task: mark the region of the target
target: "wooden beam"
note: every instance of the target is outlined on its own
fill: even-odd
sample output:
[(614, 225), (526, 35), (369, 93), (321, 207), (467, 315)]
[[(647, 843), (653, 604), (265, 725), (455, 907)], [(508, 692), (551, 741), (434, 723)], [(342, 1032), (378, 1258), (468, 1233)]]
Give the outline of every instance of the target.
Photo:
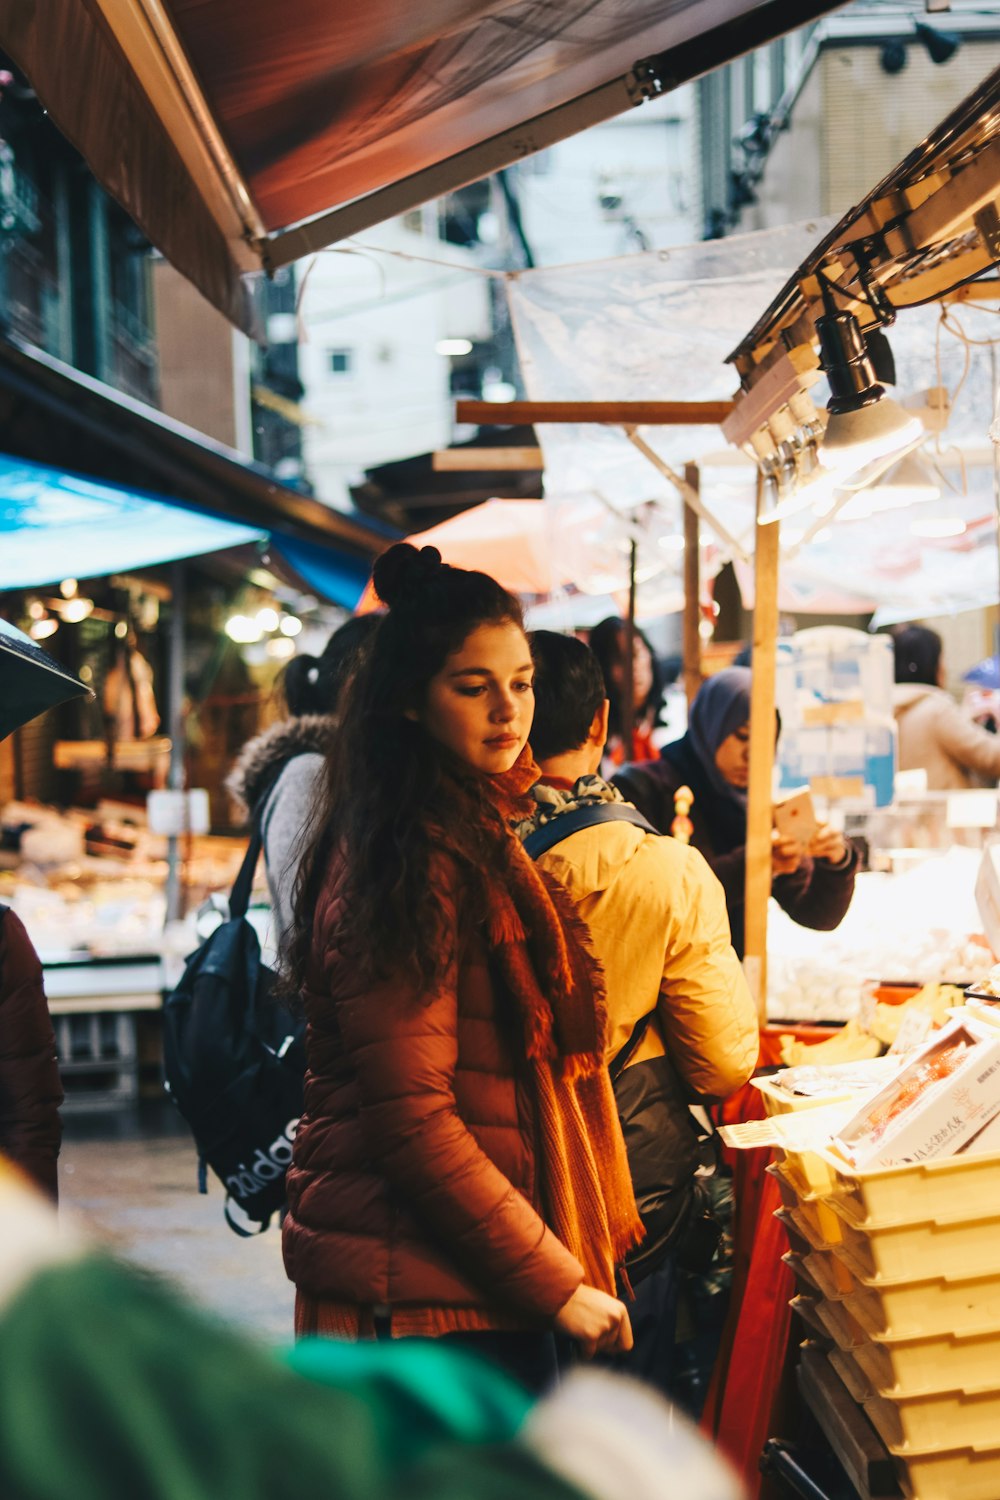
[(518, 401), (506, 403), (460, 400), (456, 404), (456, 422), (482, 425), (585, 424), (686, 426), (691, 425), (720, 425), (733, 410), (733, 401), (682, 402), (677, 401), (587, 402), (583, 401), (561, 402)]
[(438, 472), (465, 472), (541, 470), (544, 465), (542, 450), (538, 447), (511, 447), (498, 448), (453, 448), (432, 452), (432, 470)]
[[(692, 702), (702, 682), (700, 622), (700, 519), (695, 509), (685, 500), (683, 507), (685, 551), (684, 562), (683, 660), (683, 679), (688, 705)], [(695, 464), (687, 464), (684, 473), (685, 480), (694, 492), (699, 491), (700, 481), (699, 467)]]
[[(766, 1023), (767, 967), (767, 918), (772, 879), (771, 846), (772, 818), (772, 776), (775, 747), (775, 692), (778, 615), (777, 600), (780, 522), (756, 527), (754, 604), (752, 642), (752, 675), (745, 893), (745, 949), (744, 966), (749, 986), (756, 1002), (761, 1027)], [(758, 477), (757, 510), (759, 516), (763, 492), (763, 479)]]
[(897, 228), (887, 231), (885, 237), (886, 251), (890, 257), (902, 256), (954, 237), (970, 224), (974, 215), (987, 204), (994, 202), (1000, 192), (1000, 140), (992, 140), (971, 163), (955, 173), (947, 182), (910, 213)]

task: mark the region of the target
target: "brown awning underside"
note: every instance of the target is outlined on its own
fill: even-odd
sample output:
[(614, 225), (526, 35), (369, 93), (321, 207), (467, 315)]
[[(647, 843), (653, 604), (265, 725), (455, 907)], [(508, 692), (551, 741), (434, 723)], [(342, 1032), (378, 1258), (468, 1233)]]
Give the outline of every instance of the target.
[(27, 76), (54, 122), (83, 156), (102, 185), (123, 206), (147, 236), (173, 260), (171, 245), (177, 243), (177, 267), (194, 281), (205, 296), (236, 325), (252, 331), (253, 317), (245, 282), (235, 272), (230, 248), (191, 180), (177, 152), (101, 18), (92, 13), (86, 0), (0, 0), (0, 46)]
[[(0, 0), (0, 45), (25, 72), (51, 116), (153, 242), (235, 323), (249, 326), (240, 272), (269, 261), (268, 243), (290, 227), (415, 177), (442, 166), (445, 171), (417, 202), (502, 166), (462, 161), (460, 156), (500, 137), (509, 162), (548, 143), (526, 126), (622, 82), (601, 105), (606, 118), (644, 95), (634, 70), (643, 59), (655, 62), (658, 93), (838, 6), (833, 0), (588, 0), (244, 0), (24, 0)], [(559, 123), (562, 136), (593, 122), (593, 116)], [(199, 178), (191, 159), (213, 163)], [(212, 173), (229, 187), (213, 193)]]

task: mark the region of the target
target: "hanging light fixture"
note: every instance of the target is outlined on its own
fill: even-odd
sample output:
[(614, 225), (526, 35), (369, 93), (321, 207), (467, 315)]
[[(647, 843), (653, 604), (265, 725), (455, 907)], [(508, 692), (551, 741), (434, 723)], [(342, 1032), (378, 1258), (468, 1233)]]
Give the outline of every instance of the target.
[(841, 472), (852, 471), (896, 451), (901, 455), (920, 442), (925, 434), (920, 420), (887, 397), (875, 374), (858, 320), (852, 313), (835, 308), (826, 278), (821, 279), (826, 312), (815, 321), (820, 343), (820, 358), (830, 386), (829, 416), (819, 454), (825, 467)]
[[(940, 499), (942, 489), (929, 464), (916, 453), (911, 453), (902, 458), (871, 484), (860, 491), (857, 500), (867, 502), (870, 513), (876, 513)], [(846, 510), (841, 515), (847, 519)]]

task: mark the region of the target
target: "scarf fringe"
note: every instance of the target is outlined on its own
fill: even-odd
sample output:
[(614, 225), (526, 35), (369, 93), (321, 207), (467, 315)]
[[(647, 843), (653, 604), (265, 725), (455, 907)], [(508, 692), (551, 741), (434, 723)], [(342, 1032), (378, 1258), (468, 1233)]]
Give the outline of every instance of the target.
[[(538, 1167), (547, 1223), (584, 1268), (587, 1283), (614, 1293), (616, 1267), (642, 1236), (610, 1078), (604, 1065), (608, 1005), (605, 974), (593, 951), (589, 930), (567, 891), (529, 857), (511, 830), (511, 821), (525, 810), (525, 793), (538, 774), (528, 754), (503, 776), (489, 778), (488, 794), (503, 822), (497, 827), (486, 825), (490, 854), (473, 864), (455, 834), (437, 839), (452, 851), (470, 884), (479, 886), (487, 944), (500, 979), (518, 1008), (526, 1052), (534, 1074), (539, 1143)], [(463, 775), (452, 782), (458, 815), (453, 827), (468, 829), (484, 816), (480, 795)]]

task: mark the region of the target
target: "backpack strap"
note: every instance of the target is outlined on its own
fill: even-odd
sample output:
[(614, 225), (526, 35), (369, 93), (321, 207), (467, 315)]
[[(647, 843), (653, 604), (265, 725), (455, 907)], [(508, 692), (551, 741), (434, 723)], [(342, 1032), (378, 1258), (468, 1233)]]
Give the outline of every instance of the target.
[(616, 1082), (630, 1061), (640, 1044), (653, 1018), (653, 1012), (648, 1012), (637, 1021), (630, 1036), (624, 1045), (607, 1066), (612, 1083)]
[[(555, 816), (535, 830), (523, 842), (523, 847), (532, 859), (536, 859), (567, 837), (578, 831), (610, 822), (625, 822), (658, 836), (657, 831), (637, 808), (623, 802), (605, 802), (585, 806)], [(638, 1019), (629, 1038), (609, 1065), (609, 1073), (613, 1083), (620, 1076), (642, 1041), (652, 1019), (652, 1011)]]
[(610, 822), (626, 822), (653, 834), (658, 832), (636, 808), (627, 803), (603, 802), (577, 808), (571, 811), (557, 814), (541, 825), (523, 840), (523, 847), (532, 859), (536, 859), (560, 842), (578, 831)]
[(229, 906), (230, 919), (245, 917), (248, 909), (253, 881), (263, 842), (260, 826), (255, 822), (246, 854), (231, 891)]
[(280, 764), (267, 781), (255, 805), (251, 818), (252, 832), (247, 851), (232, 888), (229, 903), (230, 918), (245, 917), (248, 909), (254, 876), (263, 845), (263, 822), (265, 813), (277, 784), (288, 762)]

